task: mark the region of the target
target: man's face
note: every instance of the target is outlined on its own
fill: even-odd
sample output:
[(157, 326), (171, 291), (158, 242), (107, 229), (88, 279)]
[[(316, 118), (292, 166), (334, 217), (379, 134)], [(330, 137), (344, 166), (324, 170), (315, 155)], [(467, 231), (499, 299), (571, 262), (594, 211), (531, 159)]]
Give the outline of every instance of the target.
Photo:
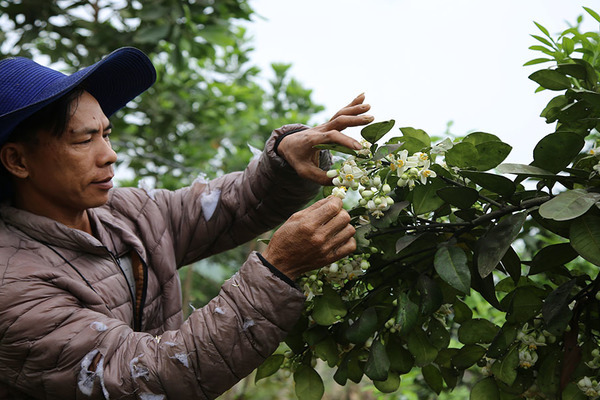
[(74, 112), (64, 133), (58, 138), (45, 131), (38, 132), (38, 141), (28, 149), (26, 157), (28, 176), (25, 181), (26, 189), (25, 193), (29, 198), (23, 200), (30, 205), (35, 205), (33, 212), (52, 217), (77, 214), (89, 208), (101, 206), (108, 200), (108, 193), (112, 186), (113, 169), (112, 165), (116, 160), (116, 154), (112, 149), (109, 139), (111, 125), (95, 98), (85, 91), (80, 98), (73, 103)]

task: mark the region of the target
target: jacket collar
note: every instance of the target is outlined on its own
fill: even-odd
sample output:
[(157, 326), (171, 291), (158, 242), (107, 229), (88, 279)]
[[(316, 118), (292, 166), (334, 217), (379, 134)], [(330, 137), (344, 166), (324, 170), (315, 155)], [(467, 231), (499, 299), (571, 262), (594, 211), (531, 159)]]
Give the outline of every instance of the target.
[(83, 231), (67, 227), (67, 226), (52, 219), (34, 214), (5, 204), (0, 205), (0, 218), (7, 224), (15, 227), (34, 240), (51, 245), (74, 250), (83, 251), (95, 254), (100, 254), (106, 251), (105, 246), (97, 239), (93, 236)]

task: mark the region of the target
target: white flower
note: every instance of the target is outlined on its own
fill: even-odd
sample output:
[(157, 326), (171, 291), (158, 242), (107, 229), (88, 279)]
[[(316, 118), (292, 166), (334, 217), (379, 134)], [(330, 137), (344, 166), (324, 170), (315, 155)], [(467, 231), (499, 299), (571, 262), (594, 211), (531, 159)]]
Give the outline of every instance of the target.
[(520, 350), (519, 353), (519, 364), (522, 368), (527, 369), (531, 367), (537, 362), (538, 358), (538, 356), (536, 352), (527, 348)]
[(341, 186), (337, 187), (334, 187), (332, 190), (332, 195), (339, 198), (343, 200), (346, 196), (346, 192), (347, 190), (345, 186)]
[(371, 156), (371, 150), (370, 152), (371, 144), (371, 143), (365, 140), (360, 141), (362, 145), (362, 149), (357, 151), (356, 153), (360, 155), (368, 157)]
[(406, 170), (407, 166), (408, 150), (401, 150), (398, 154), (398, 156), (391, 154), (388, 156), (388, 160), (390, 163), (390, 167), (391, 171), (395, 171), (399, 177)]
[(437, 174), (433, 171), (429, 169), (430, 165), (430, 161), (425, 159), (423, 167), (419, 172), (419, 174), (420, 180), (422, 184), (426, 184), (428, 178), (433, 178), (437, 176)]
[(448, 137), (441, 142), (436, 145), (433, 146), (430, 151), (431, 154), (443, 154), (454, 146), (452, 142)]

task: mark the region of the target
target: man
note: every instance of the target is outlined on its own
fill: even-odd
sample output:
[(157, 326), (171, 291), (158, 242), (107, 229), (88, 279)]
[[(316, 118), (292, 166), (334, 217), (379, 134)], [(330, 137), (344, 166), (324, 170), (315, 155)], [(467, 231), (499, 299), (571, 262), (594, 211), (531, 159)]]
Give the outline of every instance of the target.
[[(155, 70), (146, 56), (135, 48), (121, 48), (94, 65), (67, 76), (23, 58), (0, 60), (0, 159), (4, 178), (0, 219), (0, 399), (213, 399), (252, 371), (273, 352), (300, 315), (304, 297), (292, 282), (301, 274), (340, 259), (356, 249), (350, 219), (338, 198), (324, 199), (292, 215), (315, 195), (319, 184), (327, 184), (328, 155), (313, 148), (319, 143), (335, 143), (358, 149), (361, 144), (339, 132), (347, 127), (371, 123), (362, 95), (335, 115), (330, 122), (312, 129), (298, 125), (285, 126), (273, 132), (260, 159), (251, 163), (244, 171), (173, 192), (111, 187), (116, 156), (110, 145), (111, 124), (108, 117), (155, 82)], [(285, 221), (262, 254), (253, 253), (214, 299), (183, 322), (178, 267), (238, 245)]]

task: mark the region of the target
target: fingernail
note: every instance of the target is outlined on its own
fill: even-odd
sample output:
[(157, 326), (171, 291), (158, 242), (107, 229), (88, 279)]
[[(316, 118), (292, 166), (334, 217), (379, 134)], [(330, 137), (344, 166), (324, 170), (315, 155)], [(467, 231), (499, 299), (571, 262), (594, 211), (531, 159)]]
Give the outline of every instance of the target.
[(356, 140), (353, 144), (353, 146), (355, 150), (359, 150), (362, 149), (362, 145), (358, 142)]
[(364, 115), (363, 117), (365, 121), (370, 122), (374, 120), (374, 117), (369, 115)]
[(361, 93), (357, 96), (355, 97), (357, 98), (362, 96), (366, 94), (363, 92)]

